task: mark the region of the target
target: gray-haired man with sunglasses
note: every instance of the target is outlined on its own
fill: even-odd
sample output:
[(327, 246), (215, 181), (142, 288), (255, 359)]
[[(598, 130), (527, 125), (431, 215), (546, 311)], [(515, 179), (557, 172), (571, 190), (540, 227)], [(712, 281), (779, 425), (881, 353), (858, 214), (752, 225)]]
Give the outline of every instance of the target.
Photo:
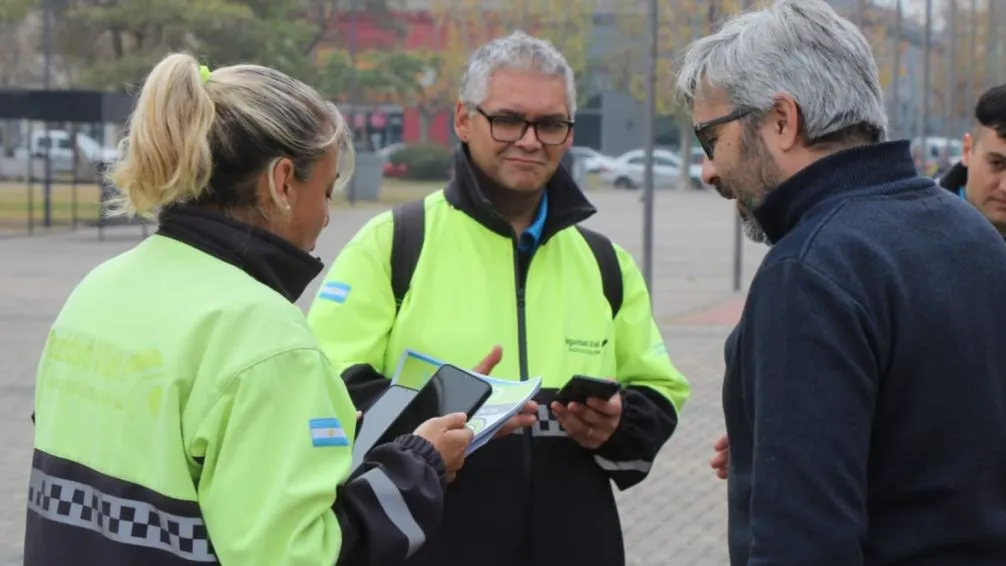
[(691, 45), (679, 73), (679, 90), (692, 115), (696, 135), (708, 156), (702, 177), (735, 202), (750, 237), (773, 246), (756, 274), (740, 321), (727, 340), (723, 403), (729, 442), (729, 545), (733, 566), (986, 566), (1006, 564), (1006, 335), (1000, 328), (1006, 305), (1006, 250), (998, 233), (969, 205), (916, 173), (907, 141), (884, 142), (886, 120), (876, 64), (862, 32), (821, 0), (779, 0), (766, 9), (736, 16), (717, 32)]

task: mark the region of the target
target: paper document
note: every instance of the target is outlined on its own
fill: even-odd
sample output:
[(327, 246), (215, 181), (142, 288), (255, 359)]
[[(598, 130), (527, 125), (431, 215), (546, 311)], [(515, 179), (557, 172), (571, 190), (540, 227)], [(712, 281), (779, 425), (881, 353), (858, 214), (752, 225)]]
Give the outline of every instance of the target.
[[(537, 377), (524, 381), (501, 380), (469, 371), (471, 375), (475, 376), (492, 386), (493, 390), (491, 395), (477, 412), (472, 416), (467, 425), (474, 432), (474, 438), (466, 453), (470, 454), (488, 442), (510, 417), (514, 416), (526, 402), (532, 399), (541, 388), (541, 378)], [(391, 383), (417, 390), (421, 389), (437, 370), (446, 363), (407, 348), (401, 357)]]

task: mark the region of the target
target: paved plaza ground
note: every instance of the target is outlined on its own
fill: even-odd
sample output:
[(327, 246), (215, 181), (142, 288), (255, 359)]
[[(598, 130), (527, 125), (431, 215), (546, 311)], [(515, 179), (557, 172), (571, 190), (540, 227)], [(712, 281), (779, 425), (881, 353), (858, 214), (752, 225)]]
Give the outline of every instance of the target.
[[(707, 465), (713, 440), (723, 431), (720, 397), (723, 341), (743, 306), (743, 297), (732, 292), (733, 238), (733, 208), (712, 192), (658, 192), (655, 211), (654, 309), (675, 363), (691, 381), (694, 392), (675, 435), (664, 450), (647, 481), (619, 496), (630, 566), (721, 566), (727, 563), (726, 542), (725, 483), (715, 479)], [(20, 565), (32, 432), (30, 420), (35, 368), (48, 328), (70, 291), (92, 266), (138, 243), (138, 228), (115, 228), (107, 241), (99, 242), (92, 228), (75, 231), (0, 240), (0, 566)], [(601, 213), (587, 223), (621, 243), (642, 263), (642, 206), (637, 193), (603, 191), (590, 194)], [(380, 208), (362, 207), (335, 211), (317, 250), (328, 263), (350, 236)], [(744, 284), (748, 282), (766, 249), (744, 242)], [(316, 289), (311, 287), (302, 303), (305, 307)], [(551, 510), (561, 522), (561, 513), (580, 510)], [(109, 307), (115, 307), (115, 296), (109, 296)]]

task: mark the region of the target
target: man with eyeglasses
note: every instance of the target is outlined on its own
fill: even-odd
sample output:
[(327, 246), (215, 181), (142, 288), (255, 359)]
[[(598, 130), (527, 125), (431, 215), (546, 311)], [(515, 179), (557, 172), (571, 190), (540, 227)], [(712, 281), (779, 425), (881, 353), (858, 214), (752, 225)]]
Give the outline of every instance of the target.
[(961, 199), (916, 173), (908, 141), (885, 142), (886, 117), (876, 63), (863, 33), (822, 0), (778, 0), (769, 7), (735, 16), (714, 33), (691, 44), (678, 71), (678, 89), (708, 159), (703, 166), (703, 179), (735, 202), (750, 237), (772, 245), (754, 277), (739, 324), (727, 338), (722, 402), (729, 441), (728, 506), (730, 559), (733, 566), (957, 566), (1006, 565), (1006, 335), (1000, 328), (1006, 305), (1006, 248), (995, 229)]
[[(562, 55), (549, 43), (518, 32), (485, 44), (470, 57), (453, 120), (461, 144), (455, 152), (453, 178), (444, 190), (376, 217), (362, 228), (336, 259), (308, 316), (324, 350), (341, 372), (357, 407), (364, 409), (384, 390), (405, 347), (466, 368), (474, 365), (500, 379), (521, 380), (541, 376), (543, 391), (496, 439), (472, 454), (447, 491), (442, 528), (436, 533), (417, 533), (410, 566), (493, 566), (577, 564), (623, 565), (625, 561), (621, 526), (610, 483), (626, 490), (646, 478), (657, 453), (674, 431), (691, 386), (672, 364), (651, 313), (649, 294), (632, 257), (605, 237), (578, 225), (596, 212), (560, 162), (572, 143), (576, 98), (574, 74)], [(555, 401), (556, 392), (575, 375), (615, 380), (620, 387), (613, 397), (563, 405)]]

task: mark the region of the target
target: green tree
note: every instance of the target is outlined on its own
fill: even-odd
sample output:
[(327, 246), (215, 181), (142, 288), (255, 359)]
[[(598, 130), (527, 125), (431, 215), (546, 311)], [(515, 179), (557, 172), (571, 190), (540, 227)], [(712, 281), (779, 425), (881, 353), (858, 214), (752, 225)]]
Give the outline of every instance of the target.
[(29, 34), (26, 28), (28, 16), (39, 8), (41, 0), (0, 0), (0, 43), (3, 47), (0, 51), (0, 88), (15, 86), (23, 86), (27, 75), (26, 60), (37, 52), (37, 47), (31, 43), (35, 38), (34, 34)]
[[(212, 67), (245, 62), (269, 66), (310, 82), (318, 78), (315, 56), (318, 47), (329, 38), (329, 31), (350, 7), (353, 0), (68, 0), (62, 14), (59, 32), (60, 49), (80, 71), (75, 82), (82, 86), (113, 89), (140, 82), (153, 64), (167, 52), (184, 49), (196, 53)], [(360, 9), (377, 14), (388, 11), (391, 0), (357, 0)]]
[[(657, 116), (673, 119), (679, 133), (680, 161), (683, 173), (687, 173), (691, 159), (691, 150), (693, 139), (691, 117), (676, 105), (675, 94), (679, 59), (690, 42), (709, 33), (724, 19), (741, 8), (741, 0), (664, 0), (658, 4), (658, 21), (655, 102)], [(634, 0), (622, 0), (627, 4), (616, 22), (624, 41), (607, 59), (603, 66), (611, 82), (618, 85), (625, 85), (637, 100), (644, 101), (647, 75), (645, 64), (648, 59), (649, 40), (640, 40), (648, 36), (649, 14), (631, 6)], [(681, 174), (680, 179), (681, 187), (690, 185), (688, 174)]]
[(420, 120), (420, 137), (423, 142), (429, 142), (431, 122), (436, 115), (452, 108), (457, 99), (457, 89), (453, 80), (447, 77), (447, 64), (449, 59), (440, 53), (423, 51), (416, 52), (395, 52), (383, 54), (378, 69), (382, 76), (381, 82), (396, 101), (404, 106), (418, 109)]
[[(435, 22), (434, 40), (407, 59), (398, 60), (400, 67), (411, 69), (409, 77), (418, 77), (419, 90), (413, 90), (411, 96), (414, 107), (419, 111), (424, 139), (428, 139), (428, 129), (434, 117), (453, 109), (458, 99), (460, 82), (472, 52), (486, 42), (516, 30), (522, 30), (551, 41), (565, 56), (582, 84), (587, 72), (587, 48), (593, 20), (593, 3), (580, 0), (511, 0), (495, 3), (495, 9), (487, 9), (482, 0), (430, 0), (430, 13)], [(586, 88), (579, 88), (580, 99), (585, 99), (588, 93)]]
[(253, 19), (254, 14), (247, 6), (227, 0), (114, 0), (107, 2), (72, 0), (62, 8), (56, 35), (59, 51), (79, 72), (72, 78), (75, 85), (105, 89), (118, 89), (127, 84), (138, 84), (156, 61), (170, 51), (183, 50), (196, 51), (206, 43), (201, 38), (213, 29), (220, 36), (231, 35), (230, 30), (240, 28)]
[(504, 8), (495, 16), (499, 19), (494, 25), (502, 35), (520, 29), (549, 41), (562, 53), (573, 70), (577, 79), (578, 104), (584, 104), (589, 96), (589, 44), (594, 31), (593, 25), (595, 8), (592, 2), (581, 0), (510, 0), (501, 4)]

